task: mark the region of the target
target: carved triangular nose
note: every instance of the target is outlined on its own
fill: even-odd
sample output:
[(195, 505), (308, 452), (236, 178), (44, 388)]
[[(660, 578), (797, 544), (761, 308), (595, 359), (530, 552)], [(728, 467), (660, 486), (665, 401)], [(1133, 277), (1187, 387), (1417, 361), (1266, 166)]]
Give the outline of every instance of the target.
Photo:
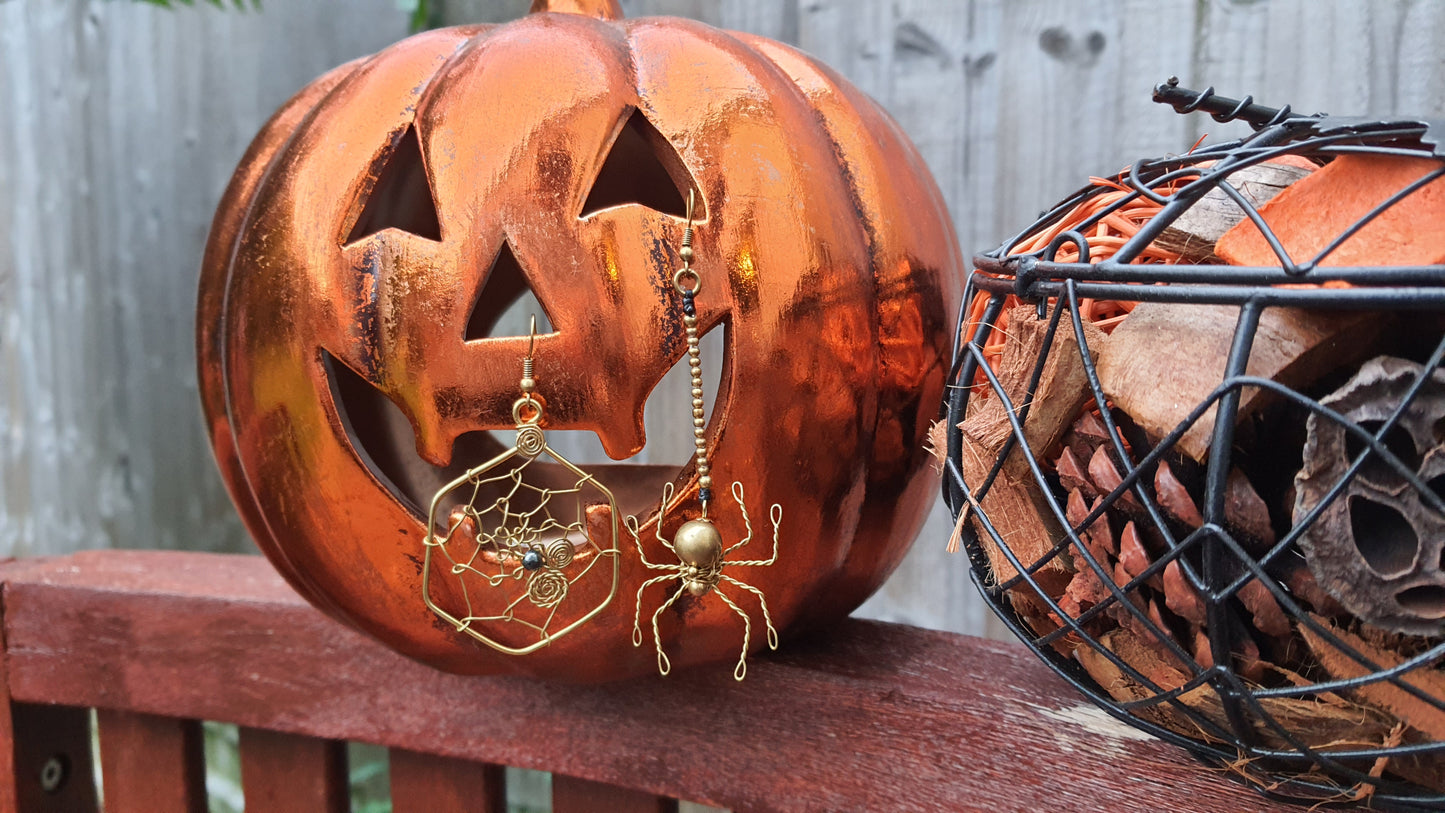
[(469, 316), (464, 337), (466, 341), (528, 335), (529, 316), (536, 316), (538, 334), (553, 331), (551, 318), (530, 284), (517, 259), (509, 241), (504, 241), (487, 275)]

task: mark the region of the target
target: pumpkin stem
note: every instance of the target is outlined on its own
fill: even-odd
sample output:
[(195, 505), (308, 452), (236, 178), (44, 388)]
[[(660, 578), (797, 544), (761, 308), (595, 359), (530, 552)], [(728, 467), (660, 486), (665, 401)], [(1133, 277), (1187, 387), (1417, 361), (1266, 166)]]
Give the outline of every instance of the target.
[(529, 13), (548, 12), (577, 14), (604, 20), (619, 20), (623, 18), (623, 12), (617, 0), (534, 0)]

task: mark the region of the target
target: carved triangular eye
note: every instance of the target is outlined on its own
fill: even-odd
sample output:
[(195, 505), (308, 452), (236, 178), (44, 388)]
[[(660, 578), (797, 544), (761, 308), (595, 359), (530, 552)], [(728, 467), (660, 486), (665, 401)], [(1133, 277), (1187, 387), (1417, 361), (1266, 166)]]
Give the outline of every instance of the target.
[[(692, 179), (681, 158), (672, 146), (639, 110), (634, 110), (614, 141), (583, 206), (581, 217), (587, 217), (600, 209), (629, 204), (636, 204), (679, 217), (685, 216), (686, 190), (693, 187)], [(698, 210), (694, 216), (700, 220), (704, 215)]]
[(537, 333), (552, 332), (551, 322), (523, 272), (509, 243), (504, 241), (474, 305), (466, 327), (465, 337), (466, 341), (507, 336), (526, 336), (529, 328), (529, 315), (537, 315)]
[(419, 139), (414, 126), (410, 125), (385, 158), (385, 162), (345, 243), (350, 244), (388, 228), (394, 228), (434, 241), (441, 240), (438, 214), (424, 163)]

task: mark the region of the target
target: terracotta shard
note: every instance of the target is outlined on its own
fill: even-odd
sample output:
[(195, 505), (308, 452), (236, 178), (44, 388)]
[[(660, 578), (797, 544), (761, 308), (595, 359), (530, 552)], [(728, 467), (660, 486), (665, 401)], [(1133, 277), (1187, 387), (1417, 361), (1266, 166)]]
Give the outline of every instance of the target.
[(1070, 491), (1076, 490), (1080, 491), (1086, 496), (1091, 498), (1098, 495), (1079, 461), (1070, 448), (1064, 446), (1056, 463), (1056, 470), (1063, 488)]
[[(1336, 238), (1392, 195), (1442, 166), (1432, 158), (1377, 155), (1343, 155), (1286, 189), (1262, 207), (1260, 213), (1295, 263), (1309, 262)], [(1404, 267), (1445, 262), (1445, 232), (1437, 227), (1445, 216), (1445, 178), (1428, 183), (1376, 217), (1320, 261), (1322, 266), (1376, 265), (1384, 262)], [(1258, 228), (1248, 220), (1238, 223), (1219, 239), (1215, 250), (1219, 257), (1231, 264), (1249, 266), (1277, 266), (1281, 262)]]
[(1252, 615), (1255, 627), (1261, 632), (1271, 637), (1284, 637), (1290, 634), (1292, 625), (1268, 587), (1257, 579), (1251, 579), (1236, 593), (1241, 602)]
[(1244, 535), (1246, 543), (1252, 542), (1268, 547), (1274, 544), (1276, 538), (1271, 525), (1268, 507), (1256, 491), (1245, 474), (1239, 468), (1232, 468), (1227, 478), (1225, 500), (1225, 519), (1230, 528)]
[(1192, 529), (1200, 527), (1203, 523), (1203, 518), (1188, 491), (1177, 479), (1166, 461), (1160, 461), (1156, 470), (1155, 482), (1156, 500), (1161, 508), (1172, 518), (1181, 522)]
[[(1106, 495), (1114, 491), (1124, 482), (1109, 454), (1107, 447), (1102, 445), (1095, 450), (1088, 465), (1088, 471), (1092, 481), (1102, 495)], [(1117, 499), (1114, 505), (1132, 514), (1142, 513), (1142, 507), (1132, 491), (1125, 491)]]
[(1165, 598), (1166, 606), (1177, 615), (1192, 624), (1202, 626), (1207, 622), (1206, 609), (1202, 598), (1188, 581), (1177, 561), (1170, 561), (1163, 572)]

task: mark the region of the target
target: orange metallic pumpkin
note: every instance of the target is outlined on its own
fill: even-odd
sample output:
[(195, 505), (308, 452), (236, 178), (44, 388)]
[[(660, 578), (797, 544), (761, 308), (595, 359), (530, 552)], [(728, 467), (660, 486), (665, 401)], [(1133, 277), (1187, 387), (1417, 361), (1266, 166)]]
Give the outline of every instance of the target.
[[(920, 526), (937, 482), (926, 470), (924, 436), (940, 399), (962, 263), (945, 207), (921, 160), (897, 126), (876, 104), (808, 56), (773, 41), (672, 18), (623, 20), (614, 0), (538, 0), (534, 13), (508, 24), (423, 33), (323, 76), (288, 102), (258, 134), (219, 206), (205, 257), (197, 311), (201, 388), (212, 442), (233, 499), (257, 543), (300, 593), (326, 611), (417, 659), (464, 674), (516, 672), (581, 681), (608, 680), (655, 670), (652, 648), (632, 646), (633, 596), (647, 575), (629, 538), (624, 545), (618, 596), (582, 630), (528, 655), (510, 656), (489, 649), (437, 619), (421, 600), (426, 505), (437, 485), (498, 451), (485, 430), (510, 428), (526, 337), (487, 338), (485, 327), (525, 285), (534, 292), (554, 330), (536, 337), (536, 374), (550, 429), (591, 430), (612, 458), (627, 459), (645, 446), (641, 409), (650, 391), (685, 351), (680, 314), (670, 283), (682, 234), (681, 201), (689, 188), (698, 192), (695, 266), (707, 281), (696, 302), (702, 330), (724, 326), (723, 378), (707, 430), (719, 492), (743, 481), (758, 516), (774, 501), (786, 506), (777, 565), (750, 574), (782, 630), (836, 619), (861, 603), (897, 565)], [(638, 514), (650, 560), (667, 557), (654, 538), (662, 484), (677, 484), (662, 527), (669, 535), (698, 508), (692, 464), (676, 470), (620, 465), (591, 467), (616, 494), (620, 512)], [(721, 602), (682, 599), (662, 617), (660, 640), (677, 666), (737, 658), (739, 619)], [(715, 521), (727, 540), (745, 534), (737, 514), (720, 502)]]

